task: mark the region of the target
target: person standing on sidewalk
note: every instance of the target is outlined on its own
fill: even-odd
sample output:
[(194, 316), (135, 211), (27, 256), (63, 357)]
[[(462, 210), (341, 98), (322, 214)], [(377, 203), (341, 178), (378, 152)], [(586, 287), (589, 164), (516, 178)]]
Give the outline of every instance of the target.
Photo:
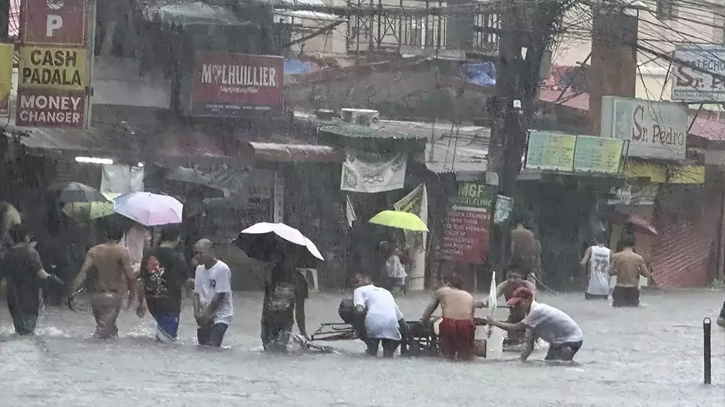
[(70, 292), (75, 292), (85, 282), (86, 278), (90, 278), (91, 305), (97, 326), (95, 336), (100, 339), (109, 339), (118, 336), (117, 319), (125, 297), (127, 297), (129, 307), (133, 300), (135, 289), (135, 275), (132, 268), (131, 256), (127, 248), (119, 243), (123, 235), (123, 230), (116, 225), (109, 225), (107, 232), (107, 243), (100, 244), (93, 247), (87, 252), (85, 260), (79, 273), (73, 281)]
[(231, 284), (231, 272), (227, 264), (216, 258), (214, 245), (209, 239), (201, 239), (194, 245), (194, 256), (198, 265), (195, 272), (194, 305), (194, 315), (198, 325), (197, 336), (199, 345), (221, 347), (226, 331), (232, 319), (233, 311)]
[(189, 268), (185, 258), (177, 249), (180, 242), (180, 229), (176, 226), (169, 226), (162, 230), (160, 237), (160, 245), (147, 252), (142, 261), (140, 272), (141, 281), (138, 290), (139, 303), (138, 304), (137, 315), (142, 318), (145, 313), (144, 298), (148, 305), (148, 309), (158, 324), (156, 336), (156, 340), (167, 343), (176, 341), (181, 307), (183, 287), (189, 277)]
[(587, 249), (580, 263), (582, 267), (587, 270), (588, 278), (588, 284), (585, 293), (586, 300), (595, 299), (608, 299), (610, 288), (609, 279), (610, 281), (610, 271), (612, 263), (612, 251), (599, 241), (595, 240), (593, 245)]

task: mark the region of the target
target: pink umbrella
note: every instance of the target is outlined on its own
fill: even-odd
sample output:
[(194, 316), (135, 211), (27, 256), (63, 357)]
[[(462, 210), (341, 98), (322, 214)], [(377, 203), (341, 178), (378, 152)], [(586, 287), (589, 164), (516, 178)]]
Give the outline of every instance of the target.
[(131, 219), (145, 226), (152, 226), (182, 223), (182, 218), (183, 204), (173, 197), (145, 192), (135, 192), (120, 196), (114, 200), (114, 211), (119, 214)]

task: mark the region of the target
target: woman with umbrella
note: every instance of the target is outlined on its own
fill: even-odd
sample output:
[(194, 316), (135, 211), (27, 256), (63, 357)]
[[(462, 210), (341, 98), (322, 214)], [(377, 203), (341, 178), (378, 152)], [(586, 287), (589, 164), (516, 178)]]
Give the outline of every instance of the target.
[(280, 251), (270, 275), (265, 276), (263, 308), (261, 322), (261, 337), (264, 349), (268, 351), (279, 352), (286, 351), (294, 322), (296, 321), (300, 334), (309, 340), (306, 329), (305, 310), (305, 301), (309, 295), (307, 281), (297, 269), (297, 256), (292, 253), (284, 253)]

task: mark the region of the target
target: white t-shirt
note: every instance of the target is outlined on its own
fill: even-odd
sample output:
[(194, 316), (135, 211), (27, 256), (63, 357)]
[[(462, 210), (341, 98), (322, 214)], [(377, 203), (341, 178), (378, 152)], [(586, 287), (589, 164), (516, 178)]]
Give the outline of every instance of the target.
[(559, 345), (571, 342), (578, 342), (583, 340), (583, 334), (580, 328), (570, 316), (558, 309), (545, 304), (534, 302), (531, 307), (530, 312), (522, 322), (534, 331), (535, 335), (552, 345)]
[(386, 261), (386, 273), (389, 278), (403, 279), (407, 277), (407, 274), (404, 267), (401, 262), (399, 256), (395, 255), (391, 255)]
[(232, 319), (233, 313), (231, 282), (231, 272), (228, 266), (223, 262), (218, 260), (209, 270), (203, 265), (197, 266), (195, 274), (195, 287), (194, 292), (199, 294), (201, 302), (204, 306), (208, 306), (216, 294), (221, 293), (227, 293), (222, 302), (213, 314), (214, 318), (214, 323), (223, 323), (229, 325)]
[(353, 296), (354, 306), (363, 306), (367, 311), (365, 322), (365, 326), (368, 337), (374, 339), (382, 339), (401, 340), (402, 337), (399, 331), (398, 321), (403, 318), (403, 316), (397, 305), (393, 296), (388, 290), (370, 284), (355, 289)]
[(591, 255), (589, 263), (589, 272), (590, 276), (587, 288), (587, 293), (595, 295), (600, 295), (607, 296), (609, 293), (609, 288), (610, 278), (609, 273), (611, 266), (610, 262), (611, 256), (611, 250), (605, 247), (595, 246), (591, 246)]

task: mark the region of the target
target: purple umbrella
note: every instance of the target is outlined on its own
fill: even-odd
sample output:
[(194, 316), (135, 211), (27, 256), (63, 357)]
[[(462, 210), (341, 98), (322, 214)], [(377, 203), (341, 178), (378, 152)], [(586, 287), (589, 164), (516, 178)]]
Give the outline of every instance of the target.
[(177, 224), (182, 222), (182, 218), (183, 204), (176, 199), (170, 196), (154, 194), (147, 192), (134, 192), (117, 197), (114, 201), (114, 211), (119, 214), (131, 219), (145, 226), (154, 226), (170, 224)]

